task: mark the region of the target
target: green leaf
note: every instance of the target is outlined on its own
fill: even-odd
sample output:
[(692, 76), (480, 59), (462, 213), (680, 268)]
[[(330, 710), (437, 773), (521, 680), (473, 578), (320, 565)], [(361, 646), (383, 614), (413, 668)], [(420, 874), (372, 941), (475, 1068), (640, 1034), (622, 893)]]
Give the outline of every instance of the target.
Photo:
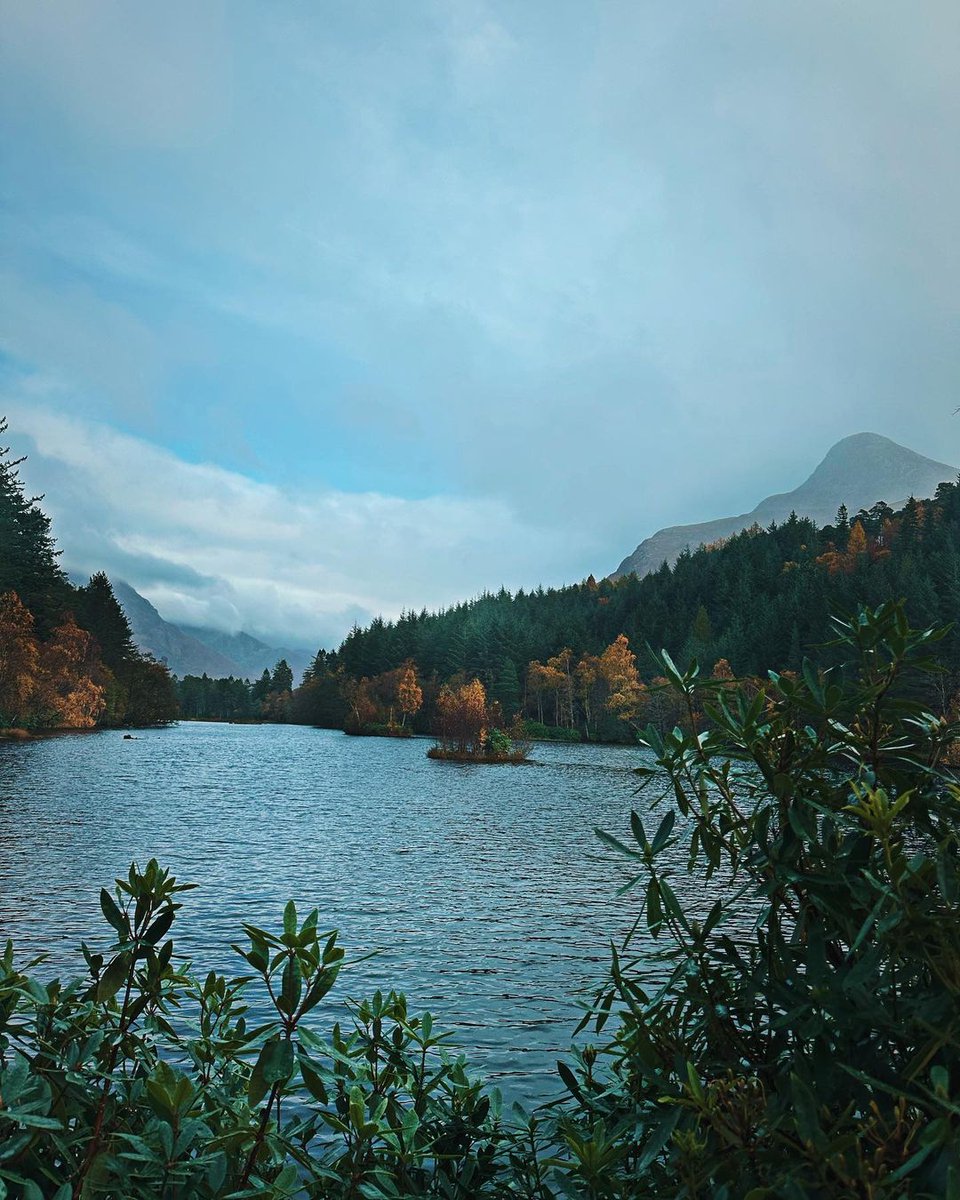
[(653, 840), (651, 851), (654, 855), (658, 854), (666, 844), (672, 831), (675, 821), (676, 815), (675, 810), (671, 809), (661, 821)]
[(560, 1077), (564, 1084), (574, 1097), (582, 1102), (583, 1098), (582, 1092), (578, 1081), (574, 1073), (567, 1064), (561, 1060), (557, 1060), (557, 1070)]
[(99, 1003), (108, 1000), (114, 996), (127, 979), (130, 967), (129, 955), (121, 952), (108, 965), (101, 976), (97, 988), (96, 998)]
[(625, 855), (637, 859), (642, 859), (642, 855), (628, 847), (613, 836), (600, 829), (595, 827), (594, 832), (597, 837), (612, 848)]
[(100, 905), (105, 918), (116, 931), (123, 936), (127, 936), (129, 932), (127, 919), (118, 907), (107, 889), (103, 888), (100, 893)]
[(283, 928), (285, 936), (291, 936), (296, 934), (297, 930), (297, 916), (296, 907), (294, 902), (291, 898), (286, 904), (283, 915)]
[(323, 1078), (310, 1059), (301, 1051), (298, 1056), (300, 1070), (305, 1086), (313, 1098), (322, 1104), (328, 1104), (328, 1093)]
[(294, 1014), (302, 992), (302, 976), (298, 962), (295, 957), (289, 957), (282, 973), (281, 991), (278, 1000), (278, 1007), (288, 1016)]
[(790, 1072), (790, 1078), (792, 1099), (797, 1129), (802, 1139), (818, 1150), (823, 1150), (827, 1144), (827, 1139), (822, 1129), (817, 1104), (813, 1093), (804, 1080), (794, 1072)]
[(163, 910), (153, 922), (145, 935), (145, 942), (153, 947), (161, 940), (171, 927), (175, 916), (175, 911), (172, 906)]
[(273, 1037), (263, 1045), (252, 1073), (248, 1087), (248, 1098), (253, 1105), (258, 1104), (274, 1084), (288, 1080), (293, 1072), (294, 1058), (292, 1042), (285, 1038)]

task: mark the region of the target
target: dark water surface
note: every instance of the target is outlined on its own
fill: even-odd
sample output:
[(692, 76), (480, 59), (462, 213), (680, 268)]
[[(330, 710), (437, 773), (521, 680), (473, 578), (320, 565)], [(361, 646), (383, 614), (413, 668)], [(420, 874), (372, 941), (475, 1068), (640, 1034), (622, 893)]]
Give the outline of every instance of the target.
[(592, 834), (593, 825), (627, 838), (631, 806), (647, 807), (634, 793), (641, 753), (627, 748), (537, 744), (528, 767), (466, 766), (427, 760), (424, 740), (354, 739), (336, 732), (300, 727), (185, 723), (165, 730), (141, 731), (134, 742), (113, 731), (0, 745), (0, 937), (13, 937), (21, 952), (49, 950), (52, 964), (41, 975), (82, 973), (79, 940), (106, 947), (110, 934), (99, 913), (98, 892), (131, 863), (156, 857), (184, 881), (196, 882), (174, 927), (177, 946), (201, 968), (239, 973), (243, 964), (228, 950), (243, 920), (276, 929), (288, 897), (304, 912), (317, 905), (322, 928), (340, 928), (348, 956), (378, 949), (378, 956), (344, 973), (312, 1024), (325, 1027), (343, 1014), (342, 1001), (392, 987), (405, 991), (414, 1009), (428, 1008), (478, 1067), (515, 1099), (541, 1098), (554, 1089), (548, 1077), (579, 1016), (576, 1000), (605, 976), (610, 938), (620, 939), (635, 919), (636, 900), (614, 894), (627, 877), (626, 866)]

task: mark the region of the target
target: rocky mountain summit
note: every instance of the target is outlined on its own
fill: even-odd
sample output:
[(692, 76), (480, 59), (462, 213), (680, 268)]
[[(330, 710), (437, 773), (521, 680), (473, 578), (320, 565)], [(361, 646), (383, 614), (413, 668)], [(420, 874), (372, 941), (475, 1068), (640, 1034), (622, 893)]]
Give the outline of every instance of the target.
[(757, 524), (763, 527), (786, 520), (792, 511), (821, 525), (831, 523), (842, 503), (852, 514), (882, 500), (897, 509), (911, 496), (922, 498), (931, 496), (941, 482), (955, 480), (958, 468), (929, 459), (876, 433), (859, 433), (843, 439), (833, 446), (810, 476), (795, 491), (766, 497), (750, 513), (694, 524), (664, 528), (642, 541), (611, 575), (613, 579), (634, 572), (640, 577), (658, 569), (665, 560), (672, 565), (685, 549), (694, 550)]

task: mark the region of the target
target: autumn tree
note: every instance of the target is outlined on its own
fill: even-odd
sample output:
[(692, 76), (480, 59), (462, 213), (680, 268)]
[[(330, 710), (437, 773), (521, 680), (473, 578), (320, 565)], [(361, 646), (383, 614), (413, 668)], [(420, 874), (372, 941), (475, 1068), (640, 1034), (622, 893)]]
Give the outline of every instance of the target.
[(412, 718), (421, 708), (423, 701), (423, 693), (419, 683), (415, 664), (411, 660), (403, 667), (397, 686), (397, 700), (402, 713), (401, 726), (403, 727), (408, 717)]
[(342, 695), (347, 707), (347, 716), (345, 722), (345, 731), (357, 734), (363, 732), (364, 728), (375, 720), (377, 715), (377, 707), (370, 695), (369, 680), (365, 677), (359, 680), (347, 677), (343, 681)]
[(574, 698), (573, 653), (569, 647), (564, 647), (558, 654), (547, 660), (546, 668), (549, 673), (550, 685), (555, 695), (555, 725), (571, 728), (574, 723)]
[(534, 659), (528, 665), (526, 675), (526, 690), (528, 698), (532, 698), (536, 705), (538, 721), (542, 724), (544, 719), (543, 702), (544, 693), (547, 689), (547, 672), (542, 663)]
[(33, 635), (34, 618), (13, 591), (0, 594), (0, 725), (8, 726), (18, 724), (23, 718), (38, 682), (39, 656), (37, 642)]
[(595, 727), (596, 717), (606, 698), (606, 689), (600, 660), (598, 656), (588, 654), (581, 657), (576, 666), (574, 674), (576, 693), (583, 713), (587, 737), (591, 737), (591, 724)]
[(482, 755), (489, 725), (489, 718), (485, 688), (479, 679), (474, 679), (454, 689), (443, 686), (437, 700), (437, 718), (435, 732), (443, 749), (453, 750), (462, 755)]
[(95, 725), (104, 708), (104, 688), (93, 681), (92, 674), (97, 664), (92, 636), (76, 624), (69, 615), (53, 632), (51, 638), (40, 645), (36, 707), (47, 723), (64, 728), (89, 728)]
[(633, 720), (638, 717), (644, 704), (646, 691), (639, 677), (635, 656), (629, 647), (629, 640), (621, 633), (606, 649), (600, 659), (600, 671), (609, 693), (605, 701), (605, 708), (621, 720)]

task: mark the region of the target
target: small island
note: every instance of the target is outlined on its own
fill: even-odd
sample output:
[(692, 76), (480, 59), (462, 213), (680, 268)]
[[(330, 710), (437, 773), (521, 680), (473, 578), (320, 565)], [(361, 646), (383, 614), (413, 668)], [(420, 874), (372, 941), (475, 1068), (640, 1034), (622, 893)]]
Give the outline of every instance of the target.
[(496, 701), (488, 702), (485, 689), (481, 681), (477, 678), (455, 687), (444, 685), (437, 698), (435, 733), (438, 742), (426, 753), (432, 759), (457, 762), (518, 765), (527, 761), (531, 744), (520, 718), (516, 718), (509, 729), (505, 728), (501, 706)]

